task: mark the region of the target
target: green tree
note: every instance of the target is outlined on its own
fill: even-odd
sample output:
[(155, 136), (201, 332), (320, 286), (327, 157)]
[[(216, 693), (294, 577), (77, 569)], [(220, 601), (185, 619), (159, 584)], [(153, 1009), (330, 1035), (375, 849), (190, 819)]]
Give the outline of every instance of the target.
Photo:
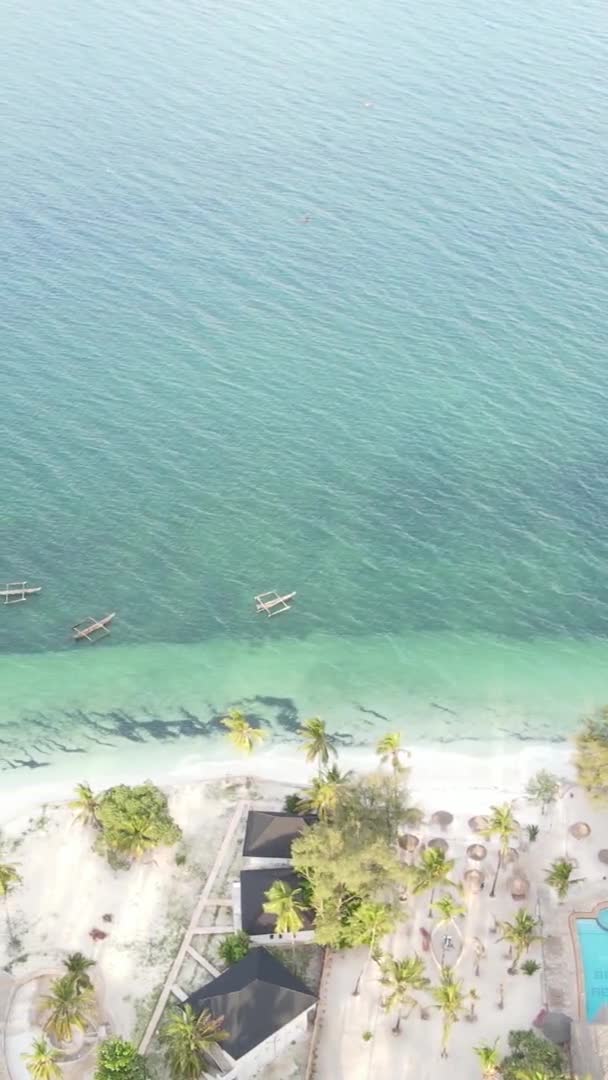
[(226, 965), (230, 966), (242, 959), (247, 955), (250, 949), (251, 941), (249, 935), (242, 930), (229, 935), (222, 940), (219, 946), (219, 955)]
[(561, 788), (559, 777), (542, 768), (531, 778), (527, 785), (526, 792), (529, 799), (541, 807), (541, 813), (545, 814), (548, 807), (557, 800)]
[(339, 803), (345, 796), (352, 773), (342, 773), (334, 766), (319, 776), (313, 778), (310, 789), (305, 793), (301, 802), (301, 810), (315, 812), (322, 820), (328, 820), (334, 816)]
[(415, 994), (430, 988), (430, 981), (426, 974), (424, 962), (416, 953), (412, 958), (397, 960), (390, 956), (386, 956), (380, 959), (381, 981), (388, 988), (388, 992), (383, 1002), (383, 1006), (387, 1012), (396, 1010), (396, 1020), (393, 1030), (396, 1034), (400, 1031), (403, 1009), (408, 1008), (406, 1020), (419, 1003)]
[(507, 942), (511, 947), (513, 954), (513, 963), (508, 969), (511, 974), (516, 974), (521, 956), (525, 954), (535, 942), (542, 940), (542, 936), (538, 933), (539, 923), (530, 912), (519, 908), (512, 922), (504, 921), (499, 924), (501, 935), (499, 940)]
[(448, 925), (450, 923), (454, 923), (457, 918), (466, 915), (467, 909), (449, 894), (444, 894), (440, 899), (433, 902), (433, 908), (438, 918), (438, 926)]
[(144, 1059), (133, 1044), (118, 1036), (107, 1039), (100, 1044), (97, 1053), (97, 1064), (95, 1074), (95, 1080), (145, 1080), (147, 1074)]
[(181, 831), (170, 816), (167, 799), (164, 793), (150, 782), (136, 786), (117, 785), (104, 792), (100, 799), (98, 809), (98, 819), (102, 832), (102, 843), (106, 850), (120, 853), (130, 858), (138, 858), (159, 846), (171, 846), (181, 839)]
[(397, 918), (397, 911), (388, 905), (371, 901), (365, 901), (357, 907), (350, 918), (348, 924), (349, 943), (354, 947), (368, 945), (368, 956), (358, 976), (353, 993), (355, 995), (359, 994), (360, 981), (379, 941), (395, 929)]
[(164, 1046), (171, 1071), (172, 1080), (199, 1080), (204, 1064), (205, 1055), (211, 1051), (222, 1041), (228, 1038), (228, 1033), (222, 1029), (223, 1017), (214, 1018), (208, 1010), (203, 1010), (198, 1017), (191, 1006), (187, 1004), (173, 1010), (160, 1035), (161, 1042)]
[(474, 1051), (479, 1061), (482, 1073), (482, 1080), (497, 1080), (500, 1074), (500, 1056), (497, 1047), (497, 1039), (491, 1046), (486, 1044), (474, 1048)]
[(302, 795), (297, 793), (290, 793), (284, 798), (283, 808), (284, 812), (296, 815), (299, 815), (302, 811)]
[(349, 944), (348, 922), (355, 908), (363, 901), (384, 899), (395, 893), (402, 884), (404, 871), (393, 848), (383, 840), (371, 835), (363, 823), (359, 829), (338, 827), (336, 823), (320, 822), (295, 840), (292, 846), (293, 867), (310, 884), (311, 904), (315, 913), (315, 937), (318, 943), (335, 948), (345, 947)]
[(288, 883), (281, 881), (275, 881), (265, 893), (266, 899), (263, 905), (263, 911), (276, 917), (275, 932), (279, 934), (290, 934), (294, 935), (300, 931), (304, 925), (302, 915), (306, 909), (306, 905), (302, 900), (302, 890), (298, 888), (292, 888)]
[(499, 874), (510, 845), (514, 836), (517, 832), (518, 826), (514, 818), (510, 804), (506, 803), (499, 806), (492, 806), (487, 828), (482, 831), (482, 835), (487, 839), (497, 838), (499, 847), (497, 866), (491, 890), (489, 895), (494, 898)]
[(401, 759), (401, 754), (409, 754), (409, 752), (402, 747), (400, 733), (396, 732), (392, 732), (384, 735), (377, 743), (376, 752), (380, 759), (381, 765), (391, 764), (394, 774), (396, 775), (404, 771), (404, 766)]
[(236, 749), (246, 754), (251, 754), (256, 747), (263, 742), (267, 735), (267, 731), (261, 727), (256, 727), (249, 723), (245, 714), (238, 710), (233, 709), (228, 712), (227, 717), (222, 718), (221, 722), (228, 732), (228, 737)]
[(31, 1051), (27, 1054), (21, 1054), (32, 1080), (61, 1080), (63, 1074), (57, 1060), (59, 1056), (58, 1051), (52, 1047), (46, 1039), (42, 1037), (34, 1040)]
[(448, 859), (442, 849), (429, 847), (421, 854), (419, 863), (411, 868), (411, 891), (415, 896), (430, 890), (429, 917), (432, 913), (434, 894), (437, 887), (454, 885), (448, 878), (455, 865), (454, 860)]
[(9, 938), (13, 940), (13, 932), (8, 905), (8, 898), (10, 894), (18, 885), (22, 883), (22, 879), (15, 867), (9, 864), (0, 864), (0, 895), (4, 899), (6, 921)]
[(45, 1012), (49, 1014), (44, 1025), (45, 1030), (62, 1042), (70, 1042), (74, 1029), (85, 1031), (90, 1021), (94, 998), (93, 991), (89, 988), (79, 989), (70, 975), (66, 975), (52, 981), (49, 994), (42, 998), (42, 1006)]
[(564, 900), (568, 892), (571, 885), (581, 880), (580, 878), (573, 878), (572, 875), (576, 868), (574, 862), (565, 857), (561, 857), (554, 860), (546, 874), (545, 881), (556, 890), (560, 903)]
[(87, 958), (80, 951), (69, 955), (63, 963), (67, 973), (71, 978), (78, 990), (85, 989), (90, 989), (92, 985), (90, 977), (88, 973), (89, 969), (95, 966), (95, 961)]
[(448, 1057), (447, 1049), (450, 1035), (453, 1026), (461, 1017), (465, 1008), (465, 999), (462, 980), (456, 979), (451, 968), (441, 967), (441, 980), (438, 986), (434, 987), (432, 992), (436, 1007), (442, 1014), (443, 1025), (442, 1030), (442, 1036), (441, 1057)]
[(589, 795), (592, 801), (598, 804), (605, 804), (608, 800), (608, 706), (603, 706), (590, 717), (585, 720), (581, 731), (576, 738), (575, 764), (579, 783)]
[(69, 807), (75, 811), (77, 820), (84, 824), (97, 824), (98, 799), (93, 792), (89, 784), (85, 783), (81, 783), (76, 786), (76, 797), (69, 803)]
[(565, 1062), (559, 1049), (543, 1037), (536, 1035), (533, 1031), (517, 1030), (509, 1032), (509, 1052), (502, 1062), (500, 1072), (501, 1080), (520, 1080), (518, 1075), (523, 1070), (535, 1071), (546, 1074), (549, 1080), (564, 1080)]
[(334, 815), (337, 827), (346, 832), (357, 832), (374, 840), (381, 839), (391, 846), (395, 844), (402, 825), (410, 822), (411, 817), (417, 813), (416, 809), (410, 806), (408, 796), (402, 785), (400, 777), (377, 771), (370, 774), (353, 778), (344, 790), (344, 797), (340, 799)]
[(299, 729), (303, 742), (303, 746), (306, 762), (317, 762), (318, 774), (320, 778), (323, 769), (327, 767), (331, 756), (337, 756), (335, 738), (327, 732), (325, 721), (318, 717), (314, 717), (305, 721)]

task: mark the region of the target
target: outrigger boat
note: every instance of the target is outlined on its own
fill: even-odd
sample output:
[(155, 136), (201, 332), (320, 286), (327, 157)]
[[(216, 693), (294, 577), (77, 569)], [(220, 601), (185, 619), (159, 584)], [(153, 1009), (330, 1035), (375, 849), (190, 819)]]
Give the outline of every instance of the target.
[(85, 639), (92, 643), (99, 639), (93, 635), (100, 634), (107, 635), (111, 632), (108, 627), (111, 622), (115, 617), (117, 613), (112, 613), (99, 620), (95, 620), (89, 617), (76, 624), (72, 629), (74, 640), (81, 640)]
[(256, 609), (258, 613), (264, 612), (270, 617), (289, 610), (291, 606), (290, 602), (297, 596), (295, 591), (281, 596), (277, 591), (273, 590), (255, 597)]
[(4, 588), (0, 589), (0, 596), (6, 604), (21, 602), (25, 601), (29, 596), (41, 592), (41, 586), (28, 586), (26, 581), (20, 582), (7, 583)]

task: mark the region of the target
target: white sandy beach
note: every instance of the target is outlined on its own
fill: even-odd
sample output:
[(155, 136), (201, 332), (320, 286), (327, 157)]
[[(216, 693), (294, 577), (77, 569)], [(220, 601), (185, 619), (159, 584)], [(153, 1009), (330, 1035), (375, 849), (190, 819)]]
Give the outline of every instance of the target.
[[(176, 865), (175, 850), (164, 850), (127, 871), (114, 871), (92, 850), (93, 830), (76, 822), (65, 801), (72, 795), (73, 779), (45, 777), (41, 784), (3, 793), (0, 804), (4, 861), (15, 863), (24, 880), (8, 901), (20, 948), (8, 956), (6, 925), (0, 925), (1, 962), (19, 981), (40, 970), (56, 969), (66, 954), (77, 949), (96, 959), (96, 977), (103, 996), (105, 1019), (112, 1030), (132, 1038), (140, 1038), (238, 799), (280, 809), (286, 793), (307, 782), (315, 771), (294, 753), (267, 750), (246, 763), (242, 758), (204, 764), (201, 756), (191, 755), (167, 770), (141, 773), (133, 761), (108, 776), (80, 775), (99, 790), (117, 782), (152, 779), (168, 790), (171, 812), (184, 832), (185, 865)], [(484, 755), (436, 746), (416, 747), (412, 753), (409, 785), (414, 801), (429, 815), (442, 808), (455, 815), (448, 834), (450, 853), (461, 861), (467, 844), (472, 842), (467, 819), (502, 801), (516, 800), (516, 815), (522, 824), (540, 820), (539, 811), (522, 797), (527, 780), (541, 767), (571, 779), (570, 748), (563, 744), (529, 744), (516, 749), (511, 742), (505, 752)], [(425, 1051), (439, 1043), (439, 1018), (409, 1026), (407, 1036), (362, 1042), (362, 1030), (390, 1027), (390, 1020), (380, 1010), (381, 987), (371, 971), (358, 998), (349, 996), (361, 958), (353, 953), (334, 957), (328, 976), (332, 981), (320, 1032), (318, 1080), (352, 1079), (392, 1074), (422, 1078), (436, 1074), (438, 1051), (424, 1068)], [(479, 1010), (481, 1018), (474, 1028), (462, 1023), (455, 1032), (453, 1056), (440, 1066), (464, 1079), (476, 1074), (470, 1046), (494, 1038), (514, 1026), (528, 1025), (541, 1006), (542, 990), (539, 977), (518, 976), (515, 993), (502, 955), (504, 948), (493, 944), (483, 976), (483, 989), (508, 982), (505, 1012), (498, 1012), (494, 999)], [(562, 799), (547, 823), (546, 835), (522, 854), (530, 878), (541, 882), (550, 859), (562, 853), (569, 818), (580, 813), (590, 822), (593, 815), (577, 793), (576, 803)], [(7, 1048), (12, 1078), (26, 1077), (18, 1054), (28, 1046), (22, 1003), (9, 1024)], [(397, 956), (411, 953), (419, 944), (418, 926), (424, 915), (424, 901), (388, 944)], [(464, 935), (488, 936), (488, 913), (479, 897), (472, 905)], [(340, 754), (340, 767), (368, 771), (377, 765), (371, 751), (345, 751)], [(510, 896), (498, 894), (495, 913), (500, 918), (514, 913)], [(93, 943), (89, 932), (95, 927), (107, 931), (107, 939)], [(238, 873), (237, 849), (227, 875)], [(587, 875), (597, 875), (600, 867), (590, 861)], [(404, 1072), (405, 1046), (413, 1068)], [(470, 984), (471, 958), (462, 973)], [(422, 826), (423, 839), (432, 837), (431, 826)], [(256, 774), (254, 781), (245, 782), (244, 769)], [(588, 847), (590, 855), (598, 845), (596, 833)], [(487, 868), (494, 866), (494, 852), (488, 854)], [(528, 906), (533, 910), (538, 897), (533, 892)]]

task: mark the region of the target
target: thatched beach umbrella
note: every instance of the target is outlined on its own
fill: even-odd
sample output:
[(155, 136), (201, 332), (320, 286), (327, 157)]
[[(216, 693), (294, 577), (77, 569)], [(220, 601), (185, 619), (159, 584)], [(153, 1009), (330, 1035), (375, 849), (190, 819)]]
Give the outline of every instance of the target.
[(476, 894), (480, 892), (484, 884), (485, 878), (484, 872), (479, 869), (468, 869), (463, 876), (464, 889), (472, 893)]
[(577, 822), (570, 826), (569, 831), (571, 835), (578, 839), (582, 839), (588, 837), (591, 833), (591, 828), (588, 823), (580, 821), (582, 822)]
[(508, 887), (513, 900), (524, 900), (527, 898), (529, 890), (529, 883), (527, 878), (521, 873), (517, 873), (508, 881)]
[(598, 857), (600, 861), (605, 864), (608, 864), (608, 849), (601, 849), (598, 853)]
[(449, 812), (441, 810), (440, 811), (434, 812), (431, 818), (431, 824), (438, 826), (442, 829), (446, 829), (454, 821), (454, 816)]
[(489, 819), (485, 816), (481, 815), (477, 815), (468, 820), (469, 828), (475, 833), (480, 833), (489, 827)]
[(446, 840), (440, 837), (436, 837), (429, 841), (428, 846), (430, 848), (434, 848), (439, 850), (446, 854), (448, 850), (448, 844)]
[(407, 833), (398, 837), (398, 844), (401, 849), (408, 853), (413, 853), (420, 843), (420, 839), (415, 834)]
[(477, 862), (480, 862), (487, 857), (487, 848), (483, 845), (479, 843), (474, 843), (467, 848), (467, 854), (470, 859)]

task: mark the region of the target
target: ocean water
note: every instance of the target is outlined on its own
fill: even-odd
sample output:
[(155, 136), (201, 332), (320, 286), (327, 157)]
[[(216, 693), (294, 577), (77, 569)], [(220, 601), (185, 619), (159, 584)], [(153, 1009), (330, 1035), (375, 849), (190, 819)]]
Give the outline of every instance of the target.
[[(0, 440), (2, 471), (0, 578), (41, 582), (45, 591), (29, 603), (0, 608), (0, 769), (32, 769), (75, 753), (216, 734), (222, 711), (236, 703), (272, 725), (277, 739), (291, 739), (302, 716), (320, 711), (346, 742), (368, 742), (388, 726), (401, 726), (412, 739), (563, 739), (585, 711), (608, 699), (608, 355), (605, 317), (608, 299), (608, 28), (602, 1), (449, 0), (287, 4), (282, 0), (202, 0), (8, 2), (4, 4), (0, 177)], [(93, 648), (70, 643), (73, 622), (117, 611), (112, 638)], [(271, 620), (253, 614), (253, 594), (272, 588), (299, 593), (292, 612)]]

